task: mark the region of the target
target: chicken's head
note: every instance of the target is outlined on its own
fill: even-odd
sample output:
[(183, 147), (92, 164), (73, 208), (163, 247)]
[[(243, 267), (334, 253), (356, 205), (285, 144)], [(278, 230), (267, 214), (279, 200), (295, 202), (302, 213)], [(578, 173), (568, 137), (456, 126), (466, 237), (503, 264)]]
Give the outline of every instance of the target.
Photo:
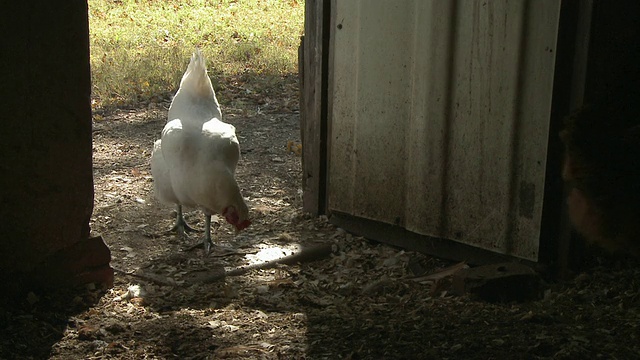
[(222, 215), (225, 217), (226, 221), (235, 226), (237, 233), (248, 227), (252, 223), (248, 218), (248, 212), (245, 205), (245, 211), (240, 211), (233, 206), (227, 206), (223, 211)]

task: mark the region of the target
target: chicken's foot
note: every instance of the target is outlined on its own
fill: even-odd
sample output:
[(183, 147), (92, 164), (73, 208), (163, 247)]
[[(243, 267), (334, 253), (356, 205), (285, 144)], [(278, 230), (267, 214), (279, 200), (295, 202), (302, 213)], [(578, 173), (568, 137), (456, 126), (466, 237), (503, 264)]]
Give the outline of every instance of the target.
[(180, 238), (184, 239), (188, 237), (186, 233), (193, 232), (199, 232), (200, 230), (195, 229), (189, 226), (186, 222), (184, 218), (181, 205), (177, 205), (176, 213), (177, 213), (176, 217), (176, 221), (174, 225), (170, 230), (170, 232), (176, 232)]

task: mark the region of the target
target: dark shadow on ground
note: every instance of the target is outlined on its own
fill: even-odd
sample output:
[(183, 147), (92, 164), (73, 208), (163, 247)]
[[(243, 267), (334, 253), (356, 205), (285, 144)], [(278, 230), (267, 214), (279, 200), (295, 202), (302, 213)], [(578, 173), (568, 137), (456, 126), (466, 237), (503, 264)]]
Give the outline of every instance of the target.
[(37, 290), (15, 293), (9, 299), (3, 294), (0, 298), (0, 359), (41, 359), (48, 358), (54, 345), (61, 339), (68, 326), (80, 326), (72, 320), (73, 316), (85, 311), (98, 302), (105, 292), (101, 290), (89, 290), (85, 288), (78, 288), (55, 291), (51, 290)]

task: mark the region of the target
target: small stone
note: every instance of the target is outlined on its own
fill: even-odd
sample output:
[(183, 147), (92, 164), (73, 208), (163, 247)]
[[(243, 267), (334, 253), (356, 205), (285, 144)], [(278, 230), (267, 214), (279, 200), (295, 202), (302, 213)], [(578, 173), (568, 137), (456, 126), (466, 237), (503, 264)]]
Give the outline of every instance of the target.
[(32, 305), (38, 302), (39, 301), (39, 297), (34, 293), (33, 292), (29, 292), (26, 299), (29, 304)]
[(105, 326), (105, 330), (113, 334), (118, 334), (123, 332), (126, 331), (126, 327), (120, 322), (114, 320), (110, 322)]

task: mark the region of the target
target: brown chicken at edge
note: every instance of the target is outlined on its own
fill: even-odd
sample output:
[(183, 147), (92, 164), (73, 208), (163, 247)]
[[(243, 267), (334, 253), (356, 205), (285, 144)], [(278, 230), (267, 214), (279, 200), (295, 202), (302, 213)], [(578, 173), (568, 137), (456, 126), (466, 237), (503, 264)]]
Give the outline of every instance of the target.
[(561, 138), (565, 146), (565, 161), (562, 175), (569, 188), (567, 201), (569, 216), (575, 228), (588, 242), (595, 243), (612, 252), (625, 252), (640, 256), (640, 102), (635, 94), (615, 99), (603, 99), (597, 104), (585, 106), (567, 119)]

